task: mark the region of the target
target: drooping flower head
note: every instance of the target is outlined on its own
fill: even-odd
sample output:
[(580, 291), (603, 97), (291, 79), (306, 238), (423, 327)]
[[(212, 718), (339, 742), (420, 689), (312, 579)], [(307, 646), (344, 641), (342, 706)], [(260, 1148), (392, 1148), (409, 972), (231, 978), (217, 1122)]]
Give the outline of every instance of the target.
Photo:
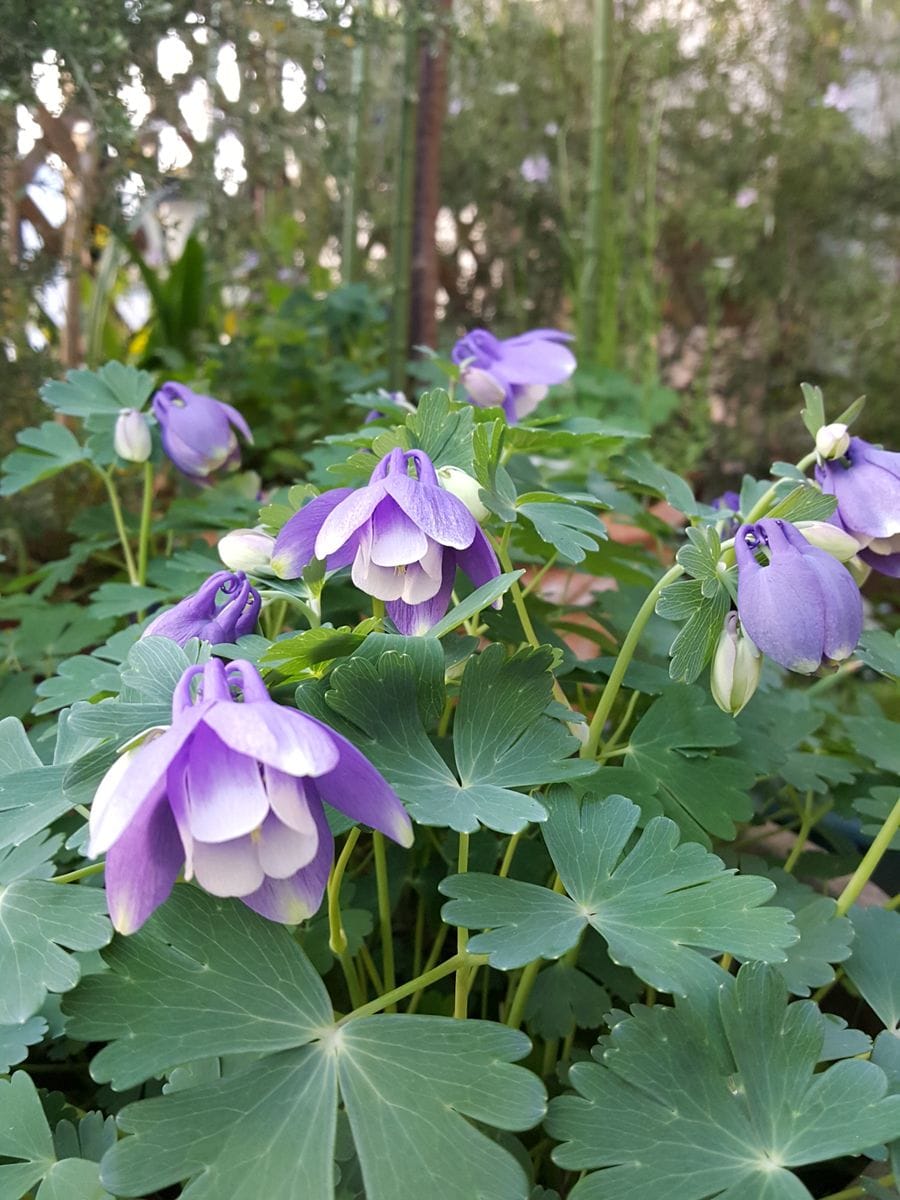
[(837, 509), (831, 520), (851, 535), (864, 547), (859, 557), (875, 570), (893, 577), (900, 577), (900, 453), (882, 450), (862, 439), (853, 437), (842, 457), (825, 461), (816, 466), (816, 479), (823, 491), (836, 497)]
[(557, 330), (539, 329), (505, 340), (498, 339), (487, 330), (475, 329), (456, 342), (451, 353), (452, 361), (461, 366), (461, 383), (473, 403), (480, 406), (502, 405), (510, 424), (520, 420), (531, 413), (546, 395), (549, 386), (565, 382), (576, 368), (576, 359), (565, 343), (572, 340), (570, 335)]
[(738, 515), (740, 511), (740, 496), (736, 492), (729, 490), (716, 497), (711, 502), (711, 507), (724, 512), (719, 525), (720, 530), (723, 536), (730, 537), (734, 535), (740, 523)]
[(166, 637), (182, 645), (192, 638), (198, 638), (216, 644), (231, 643), (241, 636), (252, 632), (256, 625), (261, 607), (261, 597), (242, 571), (233, 572), (221, 571), (210, 576), (198, 590), (155, 618), (145, 630), (141, 637), (153, 636)]
[(184, 385), (176, 382), (166, 382), (155, 394), (152, 401), (152, 410), (160, 426), (163, 449), (177, 468), (195, 481), (203, 483), (218, 468), (236, 466), (240, 460), (240, 451), (234, 427), (252, 444), (252, 434), (243, 416), (231, 406), (208, 396), (196, 393)]
[(313, 557), (323, 560), (330, 571), (350, 564), (353, 583), (367, 594), (385, 602), (387, 613), (401, 632), (412, 636), (426, 631), (446, 613), (458, 566), (477, 587), (501, 574), (494, 551), (465, 504), (440, 486), (432, 460), (422, 451), (394, 449), (378, 463), (365, 487), (333, 489), (315, 498), (287, 522), (276, 539), (272, 560), (273, 570), (284, 579), (297, 578)]
[(333, 841), (322, 802), (408, 846), (412, 843), (412, 826), (403, 804), (379, 773), (353, 745), (318, 720), (272, 701), (255, 667), (246, 661), (213, 661), (186, 669), (174, 692), (171, 727), (149, 731), (121, 756), (100, 782), (90, 813), (90, 857), (106, 853), (105, 880), (109, 910), (116, 930), (133, 933), (168, 896), (181, 869), (214, 896), (236, 897), (268, 919), (293, 924), (311, 916), (320, 905), (333, 857)]
[[(862, 600), (858, 589), (847, 569), (833, 556), (809, 544), (791, 523), (776, 519), (766, 519), (741, 526), (734, 540), (738, 567), (738, 613), (742, 627), (761, 651), (788, 669), (807, 675), (822, 666), (846, 659), (856, 647), (862, 628)], [(757, 551), (764, 551), (768, 558), (766, 566), (757, 561)]]

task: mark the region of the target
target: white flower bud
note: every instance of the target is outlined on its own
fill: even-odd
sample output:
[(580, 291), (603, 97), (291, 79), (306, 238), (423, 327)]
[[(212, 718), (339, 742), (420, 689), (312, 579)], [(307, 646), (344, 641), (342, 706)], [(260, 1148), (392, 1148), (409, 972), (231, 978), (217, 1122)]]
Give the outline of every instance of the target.
[(148, 422), (144, 414), (134, 409), (127, 408), (121, 410), (117, 418), (114, 433), (114, 450), (119, 457), (129, 462), (142, 463), (149, 459), (152, 449), (152, 438)]
[(484, 522), (490, 515), (490, 511), (484, 506), (479, 497), (480, 486), (477, 480), (464, 471), (454, 466), (444, 466), (437, 468), (437, 476), (443, 488), (458, 498), (466, 507), (474, 518), (480, 523)]
[(473, 403), (480, 407), (494, 407), (502, 405), (506, 395), (503, 385), (492, 375), (486, 370), (476, 367), (466, 367), (461, 372), (460, 381)]
[(796, 527), (811, 545), (827, 552), (840, 562), (845, 563), (860, 551), (861, 547), (859, 541), (848, 533), (836, 526), (823, 521), (797, 521)]
[(736, 717), (753, 696), (758, 685), (762, 663), (762, 656), (755, 645), (739, 626), (737, 612), (731, 611), (726, 618), (714, 655), (710, 673), (710, 686), (712, 696), (719, 708)]
[(842, 457), (846, 452), (849, 446), (850, 438), (847, 425), (840, 423), (833, 423), (819, 428), (815, 438), (816, 451), (822, 459), (836, 459)]
[(245, 528), (231, 531), (219, 540), (217, 547), (222, 562), (232, 571), (241, 571), (255, 575), (274, 575), (271, 562), (275, 539), (260, 528)]

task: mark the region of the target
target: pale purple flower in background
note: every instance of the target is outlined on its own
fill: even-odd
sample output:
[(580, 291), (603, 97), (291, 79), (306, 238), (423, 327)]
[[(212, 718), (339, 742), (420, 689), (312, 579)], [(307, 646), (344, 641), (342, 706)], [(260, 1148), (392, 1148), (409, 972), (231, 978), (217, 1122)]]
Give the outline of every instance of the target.
[(836, 497), (838, 504), (831, 520), (858, 541), (864, 547), (859, 557), (876, 571), (895, 578), (900, 577), (900, 453), (885, 451), (860, 438), (853, 437), (843, 457), (822, 462), (815, 467), (816, 479), (823, 491)]
[(248, 662), (215, 660), (186, 669), (173, 695), (172, 725), (149, 731), (123, 753), (100, 782), (91, 808), (89, 856), (106, 854), (105, 882), (109, 912), (118, 932), (133, 933), (169, 895), (181, 870), (212, 895), (237, 898), (269, 920), (294, 924), (315, 914), (321, 902), (333, 858), (333, 840), (322, 802), (408, 846), (412, 843), (412, 825), (402, 803), (381, 775), (356, 748), (322, 722), (272, 701), (256, 668)]
[(727, 537), (733, 536), (740, 523), (738, 516), (740, 509), (740, 496), (736, 492), (728, 490), (711, 501), (711, 507), (724, 511), (720, 523), (720, 529), (723, 535)]
[(196, 393), (184, 385), (176, 382), (166, 382), (155, 394), (152, 401), (152, 411), (160, 425), (163, 449), (177, 468), (196, 482), (206, 483), (209, 475), (220, 468), (236, 466), (240, 461), (240, 451), (234, 428), (238, 429), (249, 442), (253, 441), (250, 429), (242, 415), (231, 406), (208, 396)]
[(834, 109), (840, 112), (847, 112), (851, 106), (851, 98), (847, 89), (835, 82), (828, 83), (828, 85), (822, 101), (824, 107)]
[(188, 595), (172, 608), (158, 615), (146, 628), (141, 637), (155, 636), (168, 638), (182, 645), (192, 638), (197, 638), (216, 644), (233, 643), (241, 636), (252, 632), (256, 626), (261, 606), (261, 598), (256, 589), (252, 587), (243, 571), (221, 571), (210, 576), (195, 593)]
[(575, 369), (576, 359), (565, 343), (572, 340), (570, 335), (556, 330), (539, 329), (505, 340), (498, 339), (487, 330), (475, 329), (456, 342), (451, 353), (452, 361), (461, 367), (460, 381), (472, 402), (480, 406), (502, 405), (509, 421), (513, 423), (530, 414), (546, 395), (549, 386), (567, 381)]
[(520, 174), (527, 183), (546, 183), (550, 180), (551, 166), (548, 157), (544, 154), (528, 155), (520, 164)]
[[(501, 573), (492, 547), (464, 503), (440, 486), (434, 465), (424, 451), (395, 449), (379, 462), (365, 487), (333, 489), (315, 498), (287, 522), (276, 539), (272, 561), (273, 570), (283, 579), (297, 578), (313, 557), (325, 561), (328, 571), (351, 565), (351, 579), (360, 590), (385, 602), (388, 615), (403, 635), (413, 636), (426, 632), (446, 613), (458, 566), (478, 588)], [(409, 475), (410, 463), (417, 474)]]
[[(741, 526), (735, 538), (738, 573), (738, 612), (741, 625), (758, 649), (785, 668), (807, 675), (826, 665), (848, 658), (855, 648), (862, 630), (862, 597), (848, 570), (828, 553), (810, 545), (792, 523), (776, 519), (764, 519), (754, 524)], [(765, 550), (769, 562), (764, 566), (757, 561), (756, 550)]]
[(741, 209), (745, 209), (757, 203), (759, 196), (758, 189), (747, 186), (740, 189), (735, 196), (735, 206)]

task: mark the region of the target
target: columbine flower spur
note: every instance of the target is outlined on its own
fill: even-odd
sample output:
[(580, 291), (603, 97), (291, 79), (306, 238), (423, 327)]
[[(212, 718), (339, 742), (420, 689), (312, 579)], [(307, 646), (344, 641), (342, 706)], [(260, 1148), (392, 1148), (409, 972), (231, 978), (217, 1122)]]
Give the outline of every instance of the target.
[[(386, 603), (386, 611), (401, 633), (409, 636), (425, 632), (446, 613), (458, 566), (477, 587), (501, 574), (492, 546), (463, 502), (441, 487), (432, 461), (423, 451), (395, 449), (382, 459), (364, 487), (335, 489), (314, 499), (290, 519), (277, 536), (271, 565), (280, 578), (296, 578), (313, 557), (323, 560), (330, 571), (350, 564), (352, 581), (360, 590)], [(409, 463), (415, 468), (415, 477), (408, 473)]]
[(198, 638), (216, 644), (233, 643), (241, 636), (252, 632), (256, 625), (261, 607), (261, 599), (257, 590), (251, 585), (242, 571), (234, 572), (223, 571), (212, 574), (196, 592), (184, 598), (172, 608), (158, 615), (145, 630), (141, 637), (153, 636), (166, 637), (182, 645), (192, 638)]
[(412, 824), (401, 802), (382, 776), (355, 747), (320, 721), (272, 701), (256, 668), (247, 661), (213, 662), (186, 669), (174, 692), (171, 727), (148, 731), (125, 751), (101, 781), (90, 810), (90, 856), (106, 854), (105, 881), (110, 914), (118, 932), (133, 933), (168, 896), (181, 870), (213, 895), (237, 897), (265, 918), (291, 924), (310, 917), (319, 907), (333, 860), (333, 840), (322, 802), (408, 846), (412, 843)]

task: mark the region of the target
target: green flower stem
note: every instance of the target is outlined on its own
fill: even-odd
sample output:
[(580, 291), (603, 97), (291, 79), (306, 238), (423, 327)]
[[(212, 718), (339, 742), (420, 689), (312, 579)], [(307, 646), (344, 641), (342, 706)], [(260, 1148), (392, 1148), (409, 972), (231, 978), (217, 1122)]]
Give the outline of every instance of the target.
[(533, 592), (547, 573), (555, 563), (558, 557), (558, 551), (554, 551), (549, 557), (546, 562), (536, 573), (524, 589), (522, 593), (523, 599)]
[[(824, 1200), (858, 1200), (871, 1194), (865, 1186), (855, 1185), (831, 1194), (825, 1197)], [(872, 1181), (878, 1183), (883, 1187), (888, 1188), (894, 1184), (895, 1178), (893, 1174), (889, 1174)]]
[(395, 1006), (398, 1001), (414, 993), (421, 992), (431, 984), (440, 980), (455, 972), (459, 967), (481, 965), (487, 962), (487, 956), (474, 956), (466, 953), (456, 955), (430, 970), (402, 985), (357, 1008), (342, 1018), (338, 1024), (342, 1025), (351, 1020), (371, 1015)]
[(52, 877), (50, 882), (65, 884), (76, 882), (82, 879), (98, 874), (103, 871), (106, 862), (99, 862), (84, 867), (65, 874)]
[(801, 823), (796, 835), (796, 840), (787, 859), (784, 864), (785, 873), (791, 874), (805, 846), (806, 841), (815, 823), (815, 815), (813, 807), (813, 792), (809, 789), (805, 795), (803, 811)]
[[(745, 517), (744, 523), (751, 524), (763, 517), (769, 509), (775, 497), (779, 481), (768, 489)], [(814, 450), (798, 461), (795, 465), (798, 470), (803, 471), (816, 461), (816, 451)]]
[(143, 488), (141, 513), (139, 530), (137, 575), (139, 586), (146, 583), (152, 522), (154, 471), (152, 464), (149, 460), (143, 464)]
[(504, 878), (508, 875), (517, 847), (524, 831), (520, 831), (512, 835), (507, 845), (501, 865), (498, 873), (499, 877)]
[(360, 836), (361, 830), (356, 826), (349, 833), (329, 879), (327, 887), (327, 907), (329, 927), (329, 946), (333, 953), (339, 956), (347, 951), (347, 939), (342, 923), (340, 905), (340, 891), (342, 879), (352, 852)]
[(522, 972), (515, 990), (509, 1012), (505, 1024), (514, 1029), (518, 1029), (522, 1022), (525, 1006), (539, 972), (543, 964), (543, 960), (539, 958), (529, 963)]
[[(454, 994), (454, 1018), (464, 1020), (467, 1016), (470, 973), (465, 963), (456, 971)], [(457, 870), (458, 874), (464, 874), (468, 871), (469, 848), (469, 835), (464, 832), (459, 832)], [(457, 956), (465, 957), (468, 940), (468, 929), (460, 925), (457, 930)]]
[(346, 948), (337, 956), (344, 975), (351, 1003), (355, 1010), (365, 1004), (365, 993), (360, 983), (359, 977), (352, 957)]
[(382, 950), (382, 975), (385, 987), (390, 993), (395, 988), (395, 974), (394, 951), (388, 876), (384, 835), (376, 831), (372, 834), (376, 877), (377, 899)]
[(110, 473), (98, 467), (94, 467), (96, 472), (102, 480), (106, 489), (115, 525), (123, 553), (124, 562), (130, 583), (136, 587), (139, 583), (139, 575), (132, 551), (127, 530), (125, 524), (119, 496), (115, 483)]
[(372, 617), (380, 622), (383, 622), (385, 614), (385, 601), (372, 597)]
[(420, 893), (418, 898), (414, 931), (413, 960), (413, 976), (421, 974), (423, 953), (425, 921), (425, 911), (424, 894)]
[(613, 707), (624, 677), (646, 625), (654, 612), (657, 600), (663, 589), (684, 574), (684, 568), (676, 563), (660, 579), (650, 592), (638, 612), (623, 642), (590, 724), (587, 738), (581, 749), (581, 756), (587, 758), (596, 757), (605, 723)]
[[(415, 977), (420, 980), (432, 971), (440, 956), (449, 931), (449, 926), (442, 924), (436, 936), (422, 973)], [(411, 1015), (416, 1012), (424, 990), (425, 984), (421, 984), (414, 992), (406, 1011)]]
[[(541, 644), (536, 634), (525, 604), (521, 588), (518, 581), (514, 581), (510, 587), (510, 593), (520, 621), (526, 640), (533, 647), (537, 649)], [(504, 573), (509, 573), (515, 570), (509, 555), (508, 548), (511, 530), (511, 526), (506, 524), (500, 541), (495, 543), (496, 552)]]
[(884, 855), (889, 848), (895, 834), (900, 827), (900, 797), (854, 873), (838, 898), (835, 913), (839, 916), (845, 915), (856, 901)]
[(359, 956), (366, 973), (371, 981), (376, 993), (380, 994), (385, 991), (385, 987), (378, 972), (373, 958), (364, 940), (360, 945), (359, 950)]
[(618, 750), (620, 740), (630, 725), (636, 705), (641, 695), (640, 691), (634, 691), (629, 699), (625, 712), (619, 724), (603, 749), (603, 757), (609, 757), (616, 753), (626, 753), (627, 747)]
[[(542, 645), (536, 634), (525, 604), (523, 593), (518, 581), (514, 581), (510, 587), (510, 593), (520, 621), (527, 642), (535, 649)], [(505, 574), (515, 570), (509, 555), (508, 547), (512, 525), (507, 524), (499, 542), (494, 541), (496, 553)], [(571, 705), (560, 684), (554, 677), (553, 682), (553, 693), (555, 698), (567, 708), (571, 709)], [(574, 725), (568, 726), (574, 733)]]

